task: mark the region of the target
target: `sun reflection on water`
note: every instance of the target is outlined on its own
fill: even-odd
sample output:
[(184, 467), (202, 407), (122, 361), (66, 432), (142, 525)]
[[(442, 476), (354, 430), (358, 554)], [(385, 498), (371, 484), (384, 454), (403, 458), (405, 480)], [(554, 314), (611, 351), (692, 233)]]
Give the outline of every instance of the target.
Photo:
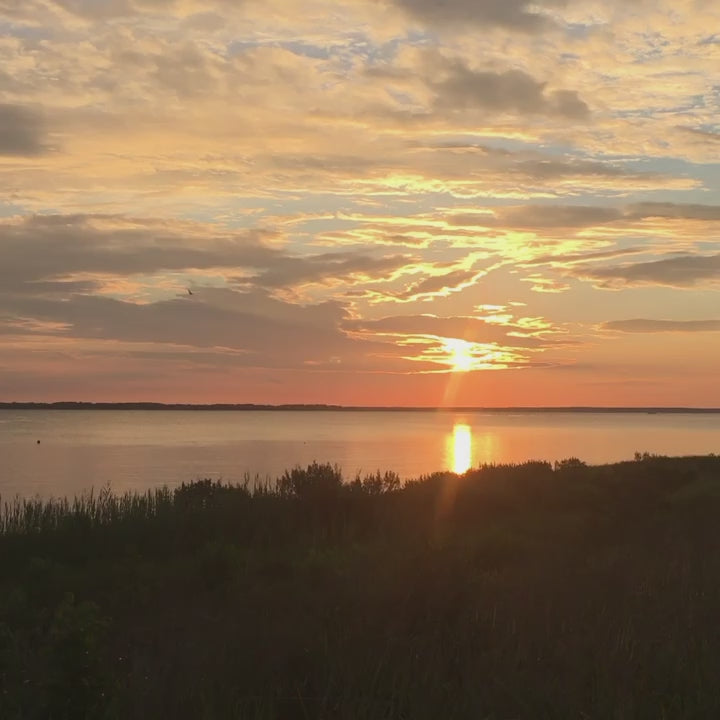
[(472, 432), (470, 426), (463, 424), (455, 424), (451, 440), (452, 446), (451, 461), (453, 472), (460, 474), (464, 473), (472, 467)]

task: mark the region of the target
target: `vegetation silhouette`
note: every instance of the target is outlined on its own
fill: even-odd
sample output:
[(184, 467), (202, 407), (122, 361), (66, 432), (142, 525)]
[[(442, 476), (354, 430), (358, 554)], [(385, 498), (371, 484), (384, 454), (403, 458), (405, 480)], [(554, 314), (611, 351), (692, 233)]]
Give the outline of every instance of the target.
[(639, 453), (632, 462), (590, 467), (578, 459), (482, 467), (463, 474), (435, 473), (404, 484), (390, 471), (345, 480), (339, 467), (321, 463), (289, 470), (275, 483), (245, 482), (235, 486), (209, 479), (139, 494), (115, 495), (107, 489), (72, 499), (5, 501), (0, 519), (0, 717), (9, 720), (32, 718), (246, 718), (431, 719), (690, 718), (720, 717), (720, 636), (715, 630), (720, 602), (720, 457), (668, 458)]

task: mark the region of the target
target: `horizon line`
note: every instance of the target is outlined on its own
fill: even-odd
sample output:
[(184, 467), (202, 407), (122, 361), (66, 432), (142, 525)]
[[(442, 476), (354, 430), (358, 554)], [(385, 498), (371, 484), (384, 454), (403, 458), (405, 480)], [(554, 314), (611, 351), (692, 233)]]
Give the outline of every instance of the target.
[(285, 403), (281, 404), (247, 403), (198, 403), (138, 401), (1, 401), (0, 409), (24, 409), (71, 410), (75, 409), (100, 410), (204, 410), (271, 411), (275, 410), (322, 411), (386, 411), (429, 412), (433, 411), (448, 412), (634, 412), (657, 413), (720, 413), (720, 407), (674, 406), (591, 406), (587, 405), (567, 406), (371, 406), (341, 405), (325, 403)]

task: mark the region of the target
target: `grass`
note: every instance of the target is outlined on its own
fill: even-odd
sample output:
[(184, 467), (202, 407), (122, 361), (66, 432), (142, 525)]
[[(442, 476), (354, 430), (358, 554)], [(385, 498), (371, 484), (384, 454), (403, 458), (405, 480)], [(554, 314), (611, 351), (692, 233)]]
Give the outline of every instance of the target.
[(716, 631), (720, 592), (720, 457), (669, 458), (640, 455), (633, 462), (591, 467), (574, 458), (562, 462), (484, 467), (461, 476), (437, 473), (403, 485), (392, 472), (346, 481), (337, 467), (316, 464), (287, 471), (274, 486), (228, 485), (206, 480), (168, 489), (118, 496), (106, 491), (70, 500), (16, 500), (3, 503), (0, 521), (0, 715), (3, 720), (109, 718), (289, 719), (418, 720), (445, 718), (484, 720), (591, 718), (607, 720), (720, 718), (720, 634)]

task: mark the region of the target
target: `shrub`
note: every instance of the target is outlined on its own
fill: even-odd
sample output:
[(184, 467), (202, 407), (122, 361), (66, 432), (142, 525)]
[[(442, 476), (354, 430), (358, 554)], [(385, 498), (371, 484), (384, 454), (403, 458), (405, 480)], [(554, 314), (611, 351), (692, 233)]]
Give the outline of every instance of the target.
[(554, 469), (556, 472), (563, 471), (575, 470), (588, 467), (586, 463), (576, 457), (571, 457), (554, 462)]
[(184, 483), (174, 491), (174, 506), (189, 509), (204, 509), (215, 506), (221, 500), (225, 500), (230, 493), (239, 492), (248, 497), (250, 496), (248, 489), (242, 486), (231, 486), (223, 484), (222, 481), (214, 481), (210, 479), (203, 479), (188, 484)]
[(401, 486), (401, 481), (399, 475), (392, 471), (386, 471), (383, 475), (379, 470), (374, 474), (369, 474), (362, 478), (358, 474), (349, 486), (352, 491), (358, 492), (362, 492), (369, 495), (378, 495), (398, 490)]
[(314, 462), (305, 469), (298, 466), (289, 471), (285, 471), (278, 481), (278, 490), (281, 495), (293, 497), (311, 502), (324, 500), (338, 495), (343, 485), (342, 473), (339, 467), (328, 463), (320, 464)]

